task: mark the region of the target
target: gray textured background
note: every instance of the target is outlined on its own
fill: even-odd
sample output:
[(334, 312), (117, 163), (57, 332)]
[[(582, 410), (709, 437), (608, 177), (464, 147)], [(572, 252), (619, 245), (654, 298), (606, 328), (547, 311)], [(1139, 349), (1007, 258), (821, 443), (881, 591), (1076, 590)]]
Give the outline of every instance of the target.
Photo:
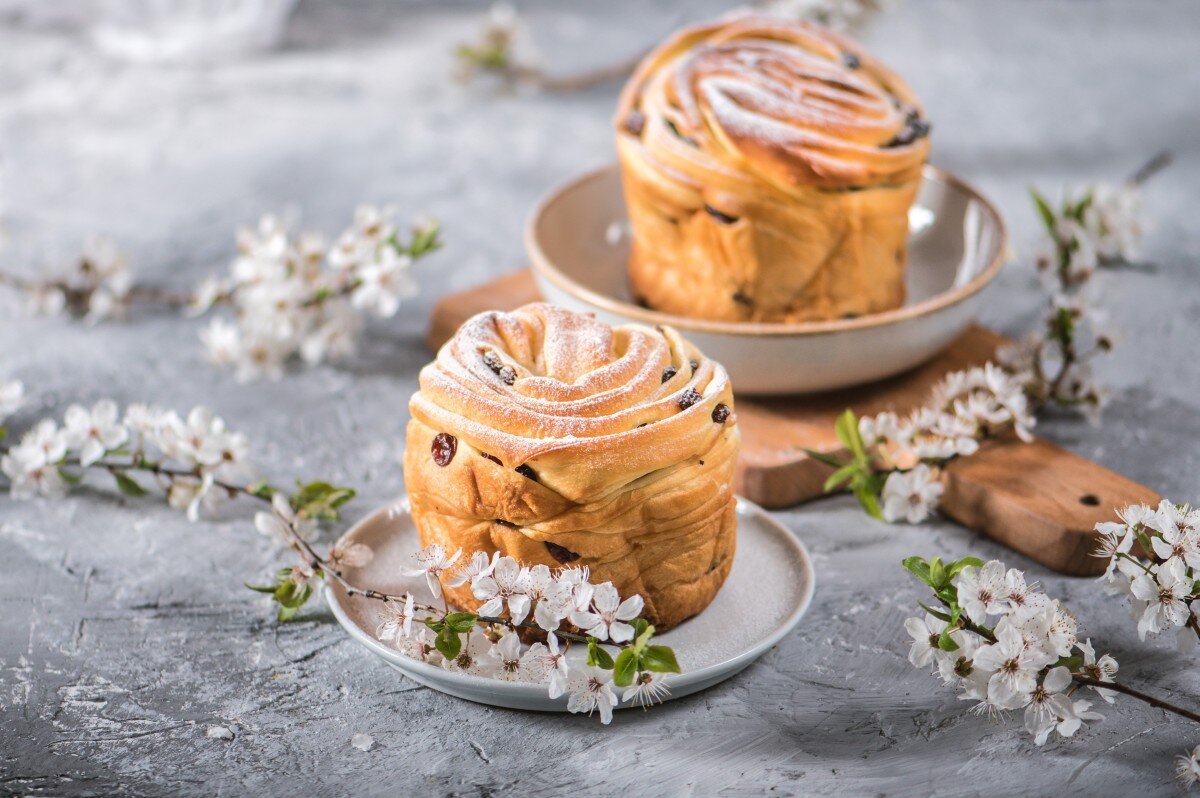
[[(240, 587), (282, 562), (237, 506), (195, 525), (149, 501), (123, 503), (104, 488), (56, 502), (0, 503), (0, 789), (37, 794), (559, 794), (707, 794), (812, 793), (1174, 793), (1172, 757), (1200, 741), (1200, 730), (1125, 701), (1077, 739), (1036, 748), (1020, 729), (968, 715), (951, 693), (908, 665), (902, 621), (920, 593), (897, 564), (909, 552), (1005, 556), (1077, 610), (1087, 634), (1119, 656), (1123, 678), (1186, 703), (1200, 695), (1200, 673), (1165, 641), (1139, 643), (1124, 608), (1091, 581), (1060, 578), (949, 523), (892, 527), (867, 520), (847, 499), (834, 499), (778, 515), (811, 547), (820, 577), (815, 603), (797, 632), (732, 682), (647, 713), (621, 713), (610, 729), (583, 717), (540, 716), (471, 705), (419, 687), (362, 654), (318, 603), (290, 625), (276, 626), (266, 601)], [(69, 13), (19, 14), (20, 0), (0, 2), (0, 138), (11, 241), (0, 254), (7, 268), (32, 272), (74, 252), (87, 231), (108, 231), (131, 253), (143, 278), (181, 288), (228, 261), (234, 227), (269, 209), (295, 209), (311, 226), (334, 233), (361, 200), (388, 201), (444, 219), (448, 247), (420, 266), (421, 295), (392, 322), (373, 325), (356, 360), (246, 387), (202, 363), (194, 323), (150, 311), (92, 330), (59, 320), (5, 318), (0, 325), (0, 373), (25, 380), (33, 400), (15, 423), (104, 395), (180, 407), (206, 402), (254, 440), (256, 462), (274, 478), (328, 476), (360, 487), (352, 518), (397, 495), (407, 400), (426, 354), (419, 343), (430, 303), (447, 290), (469, 286), (519, 264), (521, 221), (534, 199), (560, 179), (614, 158), (608, 122), (616, 86), (568, 96), (506, 95), (451, 84), (449, 49), (476, 29), (478, 7), (432, 3), (409, 10), (385, 0), (339, 7), (303, 2), (281, 53), (209, 69), (130, 67), (99, 57)], [(1200, 423), (1197, 185), (1200, 181), (1200, 74), (1194, 59), (1200, 8), (1195, 2), (969, 2), (905, 0), (875, 21), (864, 38), (917, 88), (934, 120), (934, 161), (977, 182), (1008, 214), (1016, 253), (1028, 256), (1038, 234), (1024, 187), (1124, 176), (1160, 147), (1175, 151), (1177, 163), (1149, 189), (1151, 272), (1112, 273), (1105, 293), (1124, 343), (1101, 371), (1114, 399), (1102, 428), (1064, 420), (1042, 426), (1044, 434), (1179, 499), (1200, 499), (1195, 444)], [(545, 60), (563, 73), (624, 58), (721, 4), (536, 3), (527, 12)], [(1024, 328), (1037, 301), (1026, 256), (1002, 274), (985, 319), (1010, 333)], [(378, 741), (366, 754), (349, 746), (359, 730)], [(204, 736), (213, 723), (235, 730), (231, 743)]]

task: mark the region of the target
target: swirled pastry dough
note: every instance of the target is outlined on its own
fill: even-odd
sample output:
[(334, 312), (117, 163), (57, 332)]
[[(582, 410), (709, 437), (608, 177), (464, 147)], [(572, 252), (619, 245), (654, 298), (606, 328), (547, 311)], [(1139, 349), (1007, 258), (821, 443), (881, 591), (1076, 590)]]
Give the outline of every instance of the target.
[(626, 199), (635, 234), (630, 269), (634, 293), (648, 306), (673, 313), (710, 319), (793, 322), (878, 312), (903, 304), (908, 210), (914, 200), (929, 147), (929, 126), (913, 93), (898, 77), (854, 43), (818, 26), (749, 16), (680, 31), (645, 58), (623, 92), (615, 121)]
[[(724, 370), (671, 329), (631, 325), (613, 328), (593, 318), (537, 303), (510, 313), (490, 312), (471, 318), (420, 373), (420, 389), (411, 400), (404, 473), (413, 515), (425, 546), (436, 542), (449, 549), (500, 551), (527, 564), (590, 567), (593, 582), (613, 581), (622, 595), (642, 594), (648, 616), (661, 630), (692, 616), (708, 605), (729, 572), (735, 545), (735, 499), (730, 485), (739, 442), (730, 384)], [(467, 586), (446, 590), (455, 605), (474, 608), (476, 603)]]

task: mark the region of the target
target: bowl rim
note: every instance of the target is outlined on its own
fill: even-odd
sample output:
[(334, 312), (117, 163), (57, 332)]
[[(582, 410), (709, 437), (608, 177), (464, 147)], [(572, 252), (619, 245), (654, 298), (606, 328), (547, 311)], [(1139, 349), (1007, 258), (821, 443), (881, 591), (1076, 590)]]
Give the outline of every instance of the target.
[(922, 180), (942, 183), (961, 191), (980, 204), (995, 222), (999, 241), (995, 253), (988, 265), (967, 283), (950, 289), (913, 305), (850, 319), (788, 323), (754, 322), (732, 322), (690, 318), (644, 308), (592, 290), (566, 275), (553, 264), (542, 248), (537, 233), (540, 222), (551, 206), (570, 191), (619, 169), (619, 163), (612, 162), (583, 173), (553, 188), (538, 201), (527, 218), (523, 235), (526, 250), (535, 273), (575, 297), (605, 311), (649, 325), (667, 325), (679, 330), (738, 336), (808, 336), (884, 327), (930, 315), (960, 303), (978, 293), (991, 282), (1004, 266), (1007, 258), (1008, 231), (1003, 218), (993, 203), (973, 186), (950, 172), (929, 164), (923, 166)]

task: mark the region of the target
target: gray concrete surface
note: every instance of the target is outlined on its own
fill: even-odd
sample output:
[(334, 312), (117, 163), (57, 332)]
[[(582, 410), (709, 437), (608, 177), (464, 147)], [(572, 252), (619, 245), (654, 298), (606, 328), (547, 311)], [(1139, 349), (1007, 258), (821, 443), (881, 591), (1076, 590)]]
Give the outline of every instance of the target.
[[(235, 505), (196, 525), (150, 502), (121, 502), (105, 490), (81, 491), (61, 503), (0, 501), (0, 792), (54, 795), (396, 795), (1174, 794), (1173, 756), (1200, 742), (1200, 729), (1125, 701), (1077, 738), (1037, 748), (1019, 727), (965, 714), (965, 704), (907, 663), (903, 621), (920, 592), (897, 565), (907, 553), (1003, 556), (1068, 601), (1089, 635), (1120, 658), (1122, 677), (1185, 703), (1200, 695), (1197, 663), (1164, 641), (1140, 643), (1123, 607), (1092, 581), (1061, 578), (948, 522), (896, 528), (868, 520), (845, 498), (778, 514), (814, 552), (820, 582), (811, 612), (796, 631), (738, 679), (651, 712), (622, 713), (610, 729), (583, 717), (533, 715), (472, 705), (420, 687), (362, 654), (318, 604), (291, 625), (276, 626), (265, 600), (241, 587), (282, 561)], [(567, 96), (503, 95), (450, 83), (450, 48), (476, 26), (478, 5), (303, 2), (280, 53), (212, 68), (140, 68), (99, 57), (69, 13), (17, 14), (18, 0), (0, 4), (0, 140), (10, 236), (3, 264), (29, 273), (75, 251), (89, 230), (114, 234), (150, 281), (182, 288), (228, 260), (234, 227), (269, 209), (295, 209), (311, 226), (335, 232), (360, 200), (388, 201), (444, 219), (448, 247), (421, 266), (422, 294), (391, 322), (374, 324), (353, 363), (289, 374), (282, 382), (242, 386), (202, 362), (194, 323), (151, 311), (91, 330), (59, 320), (5, 318), (0, 324), (0, 372), (25, 380), (34, 399), (15, 424), (100, 395), (181, 407), (207, 402), (254, 441), (256, 462), (275, 478), (329, 476), (362, 489), (348, 514), (361, 515), (398, 494), (407, 399), (426, 355), (420, 341), (428, 309), (437, 297), (518, 265), (522, 221), (533, 200), (562, 178), (614, 158), (608, 121), (617, 86)], [(1024, 189), (1124, 175), (1160, 147), (1174, 150), (1178, 161), (1149, 190), (1151, 272), (1112, 273), (1105, 293), (1123, 344), (1101, 370), (1113, 401), (1102, 428), (1067, 420), (1044, 424), (1042, 433), (1181, 500), (1197, 498), (1199, 292), (1200, 76), (1194, 60), (1200, 8), (1195, 2), (971, 2), (903, 0), (874, 22), (864, 38), (916, 86), (934, 119), (934, 161), (977, 182), (1009, 216), (1016, 253), (1028, 256), (1038, 233)], [(632, 55), (684, 21), (709, 16), (720, 3), (547, 3), (526, 9), (545, 61), (566, 72)], [(1027, 256), (1003, 274), (985, 320), (1011, 333), (1027, 324), (1037, 303)], [(378, 745), (366, 753), (349, 746), (354, 732), (371, 733)], [(232, 742), (206, 737), (210, 724), (233, 729)]]

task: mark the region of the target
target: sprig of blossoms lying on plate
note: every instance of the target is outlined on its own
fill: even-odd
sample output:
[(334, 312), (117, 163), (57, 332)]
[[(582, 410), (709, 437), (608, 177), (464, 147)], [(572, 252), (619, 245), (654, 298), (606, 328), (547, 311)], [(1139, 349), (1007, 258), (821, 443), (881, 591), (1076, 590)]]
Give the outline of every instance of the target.
[(1095, 528), (1101, 539), (1094, 556), (1110, 560), (1103, 578), (1115, 593), (1130, 596), (1140, 638), (1175, 630), (1180, 651), (1192, 651), (1200, 640), (1200, 511), (1185, 505), (1163, 500), (1158, 506), (1130, 505), (1118, 513), (1119, 521), (1098, 523)]
[[(629, 76), (644, 56), (641, 52), (636, 57), (575, 75), (560, 77), (548, 73), (538, 65), (526, 26), (510, 3), (498, 2), (490, 7), (474, 40), (458, 44), (454, 50), (457, 80), (466, 81), (482, 76), (495, 78), (505, 87), (525, 86), (548, 91), (576, 91), (590, 89)], [(854, 30), (887, 5), (887, 0), (753, 0), (738, 10), (772, 16), (787, 20), (813, 22), (840, 31)]]
[(307, 231), (294, 236), (276, 216), (263, 216), (256, 228), (239, 231), (238, 251), (226, 278), (209, 278), (200, 284), (187, 308), (190, 315), (200, 315), (219, 305), (233, 309), (233, 323), (222, 317), (214, 318), (200, 336), (212, 362), (235, 369), (239, 379), (247, 380), (262, 376), (279, 378), (288, 360), (298, 357), (309, 364), (344, 358), (354, 352), (365, 312), (383, 318), (395, 316), (402, 300), (416, 291), (409, 272), (413, 262), (440, 247), (439, 227), (430, 221), (416, 226), (407, 240), (402, 240), (393, 209), (362, 206), (356, 212), (354, 222), (329, 248), (319, 235)]
[[(655, 628), (640, 616), (644, 601), (637, 595), (622, 599), (611, 582), (592, 584), (586, 568), (551, 569), (543, 563), (527, 567), (511, 557), (477, 551), (465, 559), (461, 550), (450, 553), (436, 543), (415, 554), (409, 575), (424, 577), (430, 593), (441, 605), (417, 600), (411, 592), (391, 594), (353, 584), (344, 569), (372, 555), (362, 544), (321, 557), (289, 512), (290, 504), (277, 501), (272, 514), (259, 513), (255, 525), (280, 529), (303, 559), (300, 566), (280, 570), (271, 584), (251, 587), (272, 597), (280, 606), (280, 619), (290, 618), (313, 594), (313, 587), (323, 577), (337, 583), (347, 594), (383, 602), (383, 611), (375, 636), (411, 658), (462, 673), (505, 680), (544, 684), (551, 699), (567, 694), (569, 712), (598, 713), (604, 725), (611, 722), (613, 709), (622, 701), (647, 707), (662, 700), (667, 692), (664, 675), (681, 671), (672, 648), (652, 642)], [(443, 599), (443, 583), (453, 587), (468, 585), (479, 604), (474, 611), (452, 611)], [(582, 665), (567, 658), (572, 645), (586, 646), (587, 656)], [(523, 646), (519, 635), (531, 632), (545, 640)]]
[(402, 300), (416, 292), (409, 270), (414, 262), (441, 247), (438, 224), (426, 221), (415, 225), (406, 239), (401, 233), (393, 209), (362, 206), (356, 212), (353, 224), (328, 247), (321, 236), (311, 232), (291, 233), (276, 216), (263, 216), (256, 228), (239, 231), (238, 252), (226, 277), (207, 277), (191, 293), (183, 295), (136, 285), (125, 260), (108, 239), (92, 239), (72, 274), (41, 281), (0, 273), (0, 284), (22, 292), (31, 311), (48, 316), (68, 311), (91, 322), (125, 313), (135, 301), (185, 308), (188, 315), (199, 316), (217, 307), (231, 308), (233, 317), (215, 317), (200, 335), (210, 361), (233, 369), (242, 381), (264, 376), (279, 378), (287, 362), (298, 359), (310, 364), (341, 359), (353, 353), (367, 313), (384, 319), (396, 315)]
[(1052, 733), (1069, 738), (1087, 721), (1102, 720), (1102, 716), (1092, 710), (1093, 701), (1078, 698), (1080, 689), (1088, 688), (1110, 704), (1118, 692), (1199, 723), (1200, 715), (1116, 682), (1118, 662), (1107, 653), (1098, 657), (1090, 640), (1080, 640), (1077, 620), (1066, 608), (1026, 580), (1024, 573), (995, 560), (985, 563), (973, 556), (945, 564), (940, 558), (908, 557), (903, 566), (932, 590), (938, 606), (920, 605), (925, 614), (907, 619), (904, 626), (912, 639), (908, 658), (915, 667), (932, 671), (948, 686), (961, 690), (960, 699), (976, 702), (974, 711), (997, 716), (1023, 709), (1024, 725), (1038, 746), (1044, 744)]
[(859, 419), (848, 409), (835, 424), (835, 433), (852, 458), (846, 462), (819, 452), (809, 451), (808, 455), (837, 469), (826, 479), (825, 490), (849, 489), (872, 516), (890, 521), (921, 522), (935, 509), (943, 489), (938, 479), (941, 467), (951, 459), (975, 453), (983, 440), (1011, 434), (1028, 441), (1034, 421), (1020, 385), (1004, 370), (989, 362), (985, 366), (948, 374), (933, 390), (928, 404), (903, 417), (889, 412)]

